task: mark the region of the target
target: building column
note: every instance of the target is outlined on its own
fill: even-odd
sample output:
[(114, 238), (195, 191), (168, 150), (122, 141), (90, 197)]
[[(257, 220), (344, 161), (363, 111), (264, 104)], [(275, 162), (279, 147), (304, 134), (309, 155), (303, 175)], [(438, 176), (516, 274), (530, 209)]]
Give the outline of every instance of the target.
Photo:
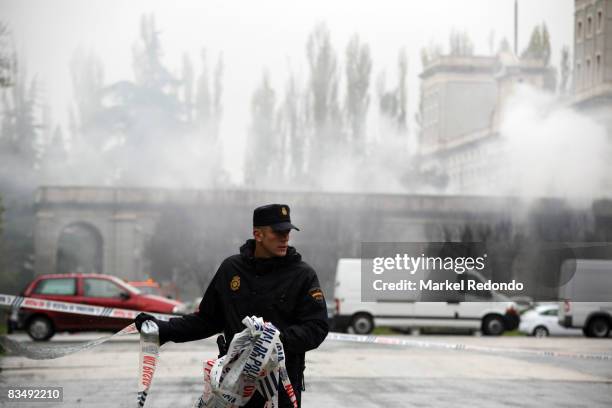
[(57, 246), (57, 220), (53, 212), (41, 211), (36, 214), (36, 223), (34, 237), (34, 245), (35, 259), (34, 270), (36, 275), (54, 273), (56, 268)]

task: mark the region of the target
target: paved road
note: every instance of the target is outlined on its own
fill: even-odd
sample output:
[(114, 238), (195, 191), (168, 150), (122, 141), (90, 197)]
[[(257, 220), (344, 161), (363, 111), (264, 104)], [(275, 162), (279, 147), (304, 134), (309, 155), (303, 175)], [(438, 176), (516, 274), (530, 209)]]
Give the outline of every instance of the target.
[[(328, 341), (320, 349), (307, 354), (306, 392), (303, 401), (303, 407), (596, 407), (610, 407), (612, 399), (612, 362), (519, 355), (488, 354), (460, 351), (340, 343)], [(16, 357), (4, 357), (0, 362), (0, 382), (4, 385), (40, 385), (64, 387), (64, 403), (36, 404), (41, 407), (134, 407), (137, 378), (138, 344), (135, 337), (106, 343), (95, 349), (55, 360), (34, 361)], [(147, 404), (149, 408), (190, 407), (201, 391), (201, 363), (216, 353), (214, 341), (206, 340), (184, 344), (168, 344), (162, 349), (161, 362)], [(589, 353), (612, 353), (612, 339), (596, 340), (581, 338), (555, 338), (541, 339), (518, 337), (493, 338), (465, 336), (418, 336), (419, 341), (458, 343), (497, 348), (519, 348)], [(53, 342), (71, 343), (91, 339), (99, 335), (57, 335)], [(16, 407), (26, 407), (23, 403), (12, 403)]]

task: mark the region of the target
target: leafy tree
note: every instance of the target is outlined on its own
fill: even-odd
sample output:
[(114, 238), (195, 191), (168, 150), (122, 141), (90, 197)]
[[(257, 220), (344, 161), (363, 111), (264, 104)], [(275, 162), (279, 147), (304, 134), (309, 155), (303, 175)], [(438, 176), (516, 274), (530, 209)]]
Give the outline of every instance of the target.
[(307, 96), (300, 91), (295, 75), (291, 72), (285, 86), (284, 96), (278, 111), (279, 130), (285, 153), (290, 157), (289, 168), (288, 174), (291, 180), (299, 183), (304, 181), (305, 173), (307, 125), (307, 109), (308, 103)]
[(68, 175), (67, 172), (68, 168), (66, 164), (69, 158), (61, 126), (56, 126), (45, 146), (41, 158), (40, 170), (41, 174), (41, 183), (47, 185), (56, 185), (65, 181)]
[(38, 82), (34, 78), (28, 85), (26, 71), (24, 65), (18, 68), (15, 55), (10, 74), (12, 80), (11, 85), (2, 95), (2, 109), (3, 113), (0, 131), (0, 185), (11, 190), (22, 187), (32, 188), (34, 184), (35, 168), (39, 154), (37, 142), (40, 138), (40, 124), (37, 118), (39, 114), (39, 107)]
[[(103, 65), (100, 59), (92, 53), (86, 53), (81, 49), (77, 49), (73, 54), (70, 64), (70, 70), (75, 102), (73, 114), (74, 126), (81, 129), (75, 131), (87, 133), (90, 129), (99, 125), (95, 122), (96, 118), (95, 115), (102, 109), (102, 90), (104, 87), (104, 70)], [(77, 137), (77, 134), (73, 134), (72, 137)]]
[[(153, 15), (142, 15), (139, 36), (133, 47), (134, 80), (121, 80), (108, 84), (104, 83), (102, 64), (93, 56), (81, 52), (74, 55), (72, 66), (73, 85), (75, 90), (75, 105), (70, 111), (69, 127), (72, 151), (76, 152), (71, 158), (72, 165), (85, 171), (75, 172), (73, 180), (92, 183), (144, 185), (177, 183), (177, 178), (189, 184), (211, 181), (221, 177), (217, 141), (222, 112), (223, 66), (221, 56), (216, 64), (211, 78), (205, 52), (203, 56), (202, 72), (196, 77), (190, 57), (184, 53), (178, 77), (173, 76), (164, 62), (160, 34)], [(206, 173), (205, 179), (193, 176), (195, 171)]]
[(528, 46), (526, 48), (522, 53), (520, 58), (525, 58), (542, 60), (547, 66), (550, 61), (551, 51), (550, 36), (546, 25), (544, 22), (541, 26), (537, 26), (533, 29)]
[(214, 144), (217, 140), (219, 133), (219, 128), (222, 116), (223, 73), (224, 69), (222, 55), (219, 55), (214, 70), (212, 79), (210, 76), (208, 59), (206, 50), (203, 49), (201, 53), (202, 69), (197, 81), (195, 100), (195, 111), (197, 123), (209, 143)]
[(379, 110), (383, 117), (396, 126), (398, 130), (405, 131), (407, 124), (407, 93), (406, 80), (408, 64), (407, 55), (405, 49), (401, 49), (398, 54), (398, 82), (395, 88), (387, 90), (385, 84), (385, 73), (383, 72), (379, 75), (377, 87), (379, 102)]
[(459, 31), (452, 29), (449, 40), (450, 50), (449, 54), (452, 56), (470, 56), (474, 54), (474, 45), (467, 32), (465, 31)]
[(527, 47), (520, 56), (523, 58), (540, 58), (542, 51), (542, 36), (541, 31), (539, 26), (535, 26), (533, 30)]
[(196, 106), (196, 117), (199, 124), (203, 127), (210, 122), (213, 109), (212, 104), (212, 98), (209, 85), (209, 76), (207, 54), (206, 50), (203, 49), (201, 53), (201, 72), (197, 81), (196, 98), (195, 102)]
[(421, 49), (421, 61), (423, 69), (424, 69), (433, 61), (443, 54), (442, 46), (432, 41), (428, 46)]
[(550, 35), (547, 27), (545, 23), (543, 23), (542, 26), (542, 46), (541, 57), (544, 61), (546, 66), (548, 66), (550, 62), (551, 54), (551, 48)]
[(342, 144), (346, 142), (343, 136), (342, 121), (338, 100), (339, 79), (337, 57), (334, 49), (331, 44), (330, 33), (326, 25), (321, 23), (315, 27), (309, 36), (306, 47), (309, 73), (308, 91), (309, 111), (307, 115), (310, 123), (308, 127), (310, 133), (308, 142), (309, 154), (306, 162), (308, 167), (307, 173), (312, 183), (319, 183), (333, 164), (332, 152), (347, 148)]
[[(10, 196), (3, 191), (3, 203), (0, 201), (0, 222), (1, 226), (0, 243), (0, 293), (17, 294), (32, 278), (34, 273), (33, 266), (34, 253), (33, 238), (35, 215), (34, 207), (31, 203), (31, 192), (19, 194), (10, 191)], [(5, 207), (1, 208), (4, 202)]]
[[(316, 134), (320, 137), (329, 130), (333, 122), (338, 118), (338, 84), (337, 59), (331, 43), (329, 30), (325, 24), (319, 24), (309, 36), (307, 44), (307, 52), (308, 64), (310, 72), (310, 81), (309, 85), (312, 98), (312, 108), (314, 125)], [(316, 142), (318, 145), (321, 141)]]
[(571, 73), (570, 51), (568, 46), (564, 46), (562, 49), (561, 54), (560, 70), (561, 74), (561, 79), (559, 87), (560, 94), (566, 94), (568, 89), (569, 80)]
[(414, 117), (417, 128), (417, 135), (420, 137), (424, 127), (424, 92), (423, 87), (421, 84), (419, 91), (419, 102), (417, 110)]
[(406, 80), (408, 68), (408, 61), (406, 49), (402, 48), (398, 55), (398, 74), (399, 78), (397, 87), (398, 109), (397, 123), (400, 130), (405, 130), (407, 126), (407, 89)]
[(193, 66), (189, 56), (186, 52), (183, 56), (182, 71), (183, 95), (183, 102), (185, 106), (185, 120), (191, 124), (193, 120), (193, 109), (194, 105), (193, 96), (193, 80), (194, 82)]
[(365, 125), (367, 112), (370, 100), (369, 92), (370, 76), (372, 65), (372, 61), (368, 44), (362, 44), (356, 33), (350, 40), (346, 49), (346, 72), (347, 84), (345, 105), (345, 109), (351, 131), (352, 142), (357, 146), (363, 148), (365, 141)]
[(0, 276), (4, 276), (5, 272), (5, 260), (4, 247), (3, 226), (4, 210), (2, 198), (2, 196), (0, 193)]
[(488, 41), (489, 53), (490, 55), (494, 55), (495, 51), (495, 49), (496, 35), (495, 30), (491, 30), (488, 37)]
[(161, 62), (162, 50), (154, 15), (150, 14), (141, 16), (140, 31), (140, 37), (141, 43), (133, 46), (133, 66), (136, 80), (136, 84), (147, 88), (160, 89), (170, 84), (175, 84), (176, 81)]
[(37, 143), (41, 136), (41, 130), (37, 118), (40, 114), (38, 87), (36, 79), (28, 80), (25, 65), (18, 65), (17, 55), (13, 46), (9, 44), (9, 32), (6, 23), (0, 23), (0, 75), (1, 111), (2, 119), (0, 125), (0, 189), (2, 193), (0, 197), (0, 293), (17, 293), (33, 276), (33, 226), (35, 215), (31, 204), (32, 191), (36, 184), (36, 170), (40, 153)]
[(78, 183), (107, 184), (116, 180), (120, 165), (117, 155), (119, 148), (119, 141), (124, 139), (127, 127), (127, 118), (121, 106), (121, 98), (111, 92), (109, 87), (104, 78), (104, 67), (101, 59), (92, 52), (88, 52), (79, 48), (73, 53), (70, 63), (70, 72), (73, 91), (73, 103), (69, 110), (68, 138), (71, 145), (71, 154), (67, 161), (70, 169), (70, 182)]
[(512, 48), (507, 38), (505, 36), (500, 42), (498, 49), (498, 54), (501, 53), (512, 53)]
[(282, 169), (278, 165), (282, 156), (279, 151), (281, 147), (278, 141), (278, 135), (275, 125), (275, 109), (276, 99), (275, 92), (272, 88), (270, 83), (269, 74), (264, 72), (259, 86), (252, 96), (251, 103), (251, 125), (247, 150), (246, 179), (247, 185), (265, 185), (275, 177), (279, 176)]
[(0, 21), (0, 88), (5, 88), (10, 86), (12, 82), (11, 75), (13, 71), (14, 53), (9, 43), (9, 36), (10, 32), (7, 23)]
[(218, 138), (219, 132), (219, 127), (222, 115), (223, 74), (224, 70), (223, 58), (220, 54), (217, 61), (214, 72), (213, 93), (213, 134), (215, 139)]

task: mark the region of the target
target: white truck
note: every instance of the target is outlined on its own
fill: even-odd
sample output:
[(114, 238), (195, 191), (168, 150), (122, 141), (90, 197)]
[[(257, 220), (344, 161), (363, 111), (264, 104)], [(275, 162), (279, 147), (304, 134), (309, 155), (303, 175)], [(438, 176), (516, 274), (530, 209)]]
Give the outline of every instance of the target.
[(560, 287), (560, 292), (559, 323), (563, 326), (569, 328), (580, 328), (587, 337), (605, 338), (609, 336), (612, 328), (612, 260), (593, 260), (579, 259), (565, 261), (562, 267), (562, 276), (566, 277), (567, 282)]
[[(393, 301), (380, 299), (374, 302), (361, 302), (361, 259), (345, 259), (338, 260), (336, 275), (334, 297), (335, 304), (334, 329), (343, 331), (351, 327), (356, 334), (369, 334), (376, 326), (400, 328), (458, 328), (476, 331), (478, 330), (487, 335), (500, 335), (506, 330), (512, 330), (518, 327), (520, 320), (516, 305), (503, 295), (492, 291), (479, 291), (476, 295), (480, 301), (447, 302)], [(468, 278), (484, 282), (481, 275), (471, 272), (466, 272)]]

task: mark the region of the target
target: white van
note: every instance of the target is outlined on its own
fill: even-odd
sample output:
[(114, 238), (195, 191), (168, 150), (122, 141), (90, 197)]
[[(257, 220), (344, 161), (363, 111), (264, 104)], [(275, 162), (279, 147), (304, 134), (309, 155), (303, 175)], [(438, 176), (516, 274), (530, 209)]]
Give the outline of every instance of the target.
[[(579, 259), (566, 261), (562, 266), (562, 276), (573, 273), (573, 277), (564, 285), (560, 287), (560, 296), (563, 300), (560, 304), (559, 323), (563, 326), (569, 328), (581, 328), (585, 336), (601, 338), (609, 336), (612, 326), (612, 260), (591, 260)], [(586, 302), (582, 300), (594, 300)]]
[[(337, 330), (344, 331), (350, 327), (356, 334), (368, 334), (377, 326), (401, 328), (417, 328), (432, 327), (459, 328), (471, 330), (479, 330), (488, 335), (500, 335), (506, 330), (513, 330), (518, 327), (520, 319), (515, 304), (506, 297), (496, 292), (480, 291), (478, 294), (484, 301), (472, 302), (429, 302), (391, 301), (361, 302), (361, 259), (339, 259), (337, 266), (334, 297), (336, 308), (334, 318), (334, 325)], [(466, 272), (467, 277), (483, 282), (482, 276), (476, 273)]]

